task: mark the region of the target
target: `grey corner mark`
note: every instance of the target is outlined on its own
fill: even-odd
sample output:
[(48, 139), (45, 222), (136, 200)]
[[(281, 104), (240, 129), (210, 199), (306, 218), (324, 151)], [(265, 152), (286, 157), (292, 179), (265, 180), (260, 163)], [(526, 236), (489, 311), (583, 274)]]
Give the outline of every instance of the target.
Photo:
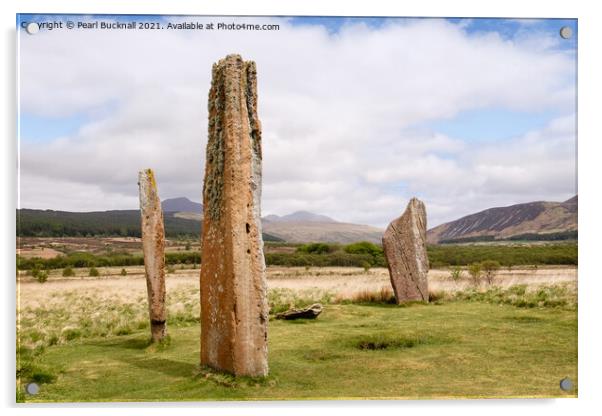
[(32, 382), (26, 385), (25, 389), (28, 394), (33, 395), (37, 394), (39, 392), (39, 388), (38, 384)]
[(572, 390), (573, 386), (573, 383), (567, 376), (560, 381), (560, 389), (564, 390), (562, 391), (567, 391)]
[(34, 22), (31, 22), (26, 25), (26, 32), (31, 35), (38, 33), (40, 28), (38, 24)]
[(572, 29), (568, 26), (563, 26), (560, 30), (560, 35), (563, 39), (567, 39), (571, 38), (572, 34)]

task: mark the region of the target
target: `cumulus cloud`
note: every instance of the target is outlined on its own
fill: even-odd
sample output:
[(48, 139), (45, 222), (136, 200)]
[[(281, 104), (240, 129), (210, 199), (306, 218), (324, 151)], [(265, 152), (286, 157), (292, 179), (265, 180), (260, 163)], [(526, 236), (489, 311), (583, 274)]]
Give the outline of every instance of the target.
[[(426, 201), (431, 225), (496, 204), (504, 205), (536, 199), (557, 199), (575, 193), (574, 58), (554, 49), (546, 35), (537, 33), (523, 40), (506, 40), (494, 33), (469, 34), (465, 25), (436, 19), (392, 20), (377, 28), (349, 21), (334, 34), (321, 26), (294, 26), (288, 19), (262, 18), (236, 18), (249, 22), (280, 24), (280, 31), (245, 32), (173, 31), (55, 31), (20, 37), (20, 111), (42, 117), (63, 118), (86, 112), (90, 120), (74, 134), (46, 142), (22, 137), (20, 206), (72, 210), (98, 210), (136, 207), (136, 172), (149, 166), (156, 170), (162, 197), (186, 196), (200, 201), (207, 127), (207, 103), (211, 64), (231, 52), (258, 62), (259, 114), (262, 121), (264, 144), (263, 213), (285, 214), (300, 208), (326, 214), (343, 221), (368, 223), (381, 226), (400, 213), (410, 196), (417, 195)], [(428, 128), (428, 121), (451, 119), (462, 112), (482, 108), (498, 108), (529, 112), (548, 111), (561, 115), (545, 129), (502, 142), (470, 142), (458, 137), (451, 138)], [(176, 18), (203, 22), (220, 20), (216, 18)]]

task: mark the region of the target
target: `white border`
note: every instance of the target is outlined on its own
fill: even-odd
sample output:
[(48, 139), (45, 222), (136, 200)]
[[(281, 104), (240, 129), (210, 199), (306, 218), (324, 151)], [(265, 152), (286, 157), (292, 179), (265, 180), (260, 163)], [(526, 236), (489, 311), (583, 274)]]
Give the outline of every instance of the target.
[[(377, 0), (363, 1), (350, 0), (324, 1), (295, 0), (281, 1), (218, 1), (208, 2), (179, 0), (144, 2), (133, 0), (20, 0), (4, 0), (0, 2), (3, 40), (2, 90), (5, 95), (1, 105), (3, 136), (2, 215), (1, 262), (4, 272), (2, 276), (2, 327), (4, 334), (1, 345), (3, 365), (0, 380), (2, 397), (0, 404), (8, 415), (104, 415), (109, 412), (115, 415), (139, 414), (164, 416), (166, 412), (187, 415), (244, 413), (270, 415), (344, 412), (350, 414), (364, 414), (368, 411), (455, 415), (492, 415), (512, 413), (543, 413), (547, 415), (592, 414), (602, 409), (600, 374), (602, 346), (600, 332), (600, 305), (602, 301), (602, 277), (596, 262), (599, 257), (598, 241), (602, 235), (600, 224), (600, 183), (601, 173), (600, 95), (602, 91), (599, 75), (602, 71), (600, 55), (602, 35), (602, 15), (596, 13), (593, 2), (557, 1), (527, 2), (523, 0), (484, 1), (466, 0), (413, 1), (394, 6), (392, 1)], [(366, 15), (472, 17), (562, 17), (579, 19), (579, 197), (580, 201), (579, 220), (580, 225), (579, 274), (579, 398), (550, 400), (505, 400), (364, 402), (358, 401), (340, 402), (197, 403), (129, 405), (82, 405), (14, 406), (14, 353), (15, 285), (12, 280), (14, 275), (16, 184), (16, 141), (15, 16), (16, 12), (47, 13), (102, 13), (291, 15)]]

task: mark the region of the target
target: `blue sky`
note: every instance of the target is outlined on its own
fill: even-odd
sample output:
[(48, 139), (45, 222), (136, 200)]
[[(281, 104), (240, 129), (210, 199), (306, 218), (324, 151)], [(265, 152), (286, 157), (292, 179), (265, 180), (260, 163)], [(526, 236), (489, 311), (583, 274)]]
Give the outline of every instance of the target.
[[(126, 32), (112, 31), (50, 31), (31, 36), (20, 30), (20, 74), (21, 206), (79, 211), (136, 207), (136, 188), (130, 183), (131, 169), (155, 166), (165, 174), (165, 198), (183, 196), (199, 201), (198, 183), (190, 179), (202, 174), (203, 154), (188, 151), (204, 138), (205, 103), (211, 63), (233, 50), (256, 60), (261, 70), (261, 116), (265, 130), (264, 214), (282, 214), (305, 209), (346, 221), (383, 226), (411, 196), (418, 195), (428, 202), (432, 225), (489, 207), (540, 199), (565, 200), (574, 192), (574, 133), (577, 21), (573, 19), (483, 19), (288, 17), (252, 17), (20, 15), (16, 22), (88, 19), (114, 19), (120, 21), (232, 21), (281, 23), (279, 33)], [(573, 38), (565, 40), (558, 35), (562, 25), (573, 28)], [(72, 198), (56, 198), (54, 187)]]
[(519, 137), (529, 132), (542, 129), (552, 120), (559, 115), (554, 111), (533, 112), (525, 112), (513, 111), (502, 108), (494, 109), (481, 109), (462, 112), (450, 119), (441, 119), (428, 122), (423, 127), (442, 134), (469, 142), (482, 141), (501, 141)]

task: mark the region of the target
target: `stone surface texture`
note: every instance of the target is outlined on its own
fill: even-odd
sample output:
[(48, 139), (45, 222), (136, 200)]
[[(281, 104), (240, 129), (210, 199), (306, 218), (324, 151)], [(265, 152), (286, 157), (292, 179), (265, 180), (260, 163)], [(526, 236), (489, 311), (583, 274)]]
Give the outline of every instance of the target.
[(165, 299), (166, 295), (165, 282), (165, 258), (164, 254), (165, 238), (163, 216), (160, 200), (153, 171), (150, 168), (139, 172), (139, 187), (142, 239), (149, 308), (152, 342), (162, 341), (167, 334), (166, 321), (166, 310)]
[(429, 297), (427, 276), (429, 267), (426, 245), (426, 211), (424, 203), (416, 198), (412, 198), (402, 216), (396, 219), (389, 224), (383, 236), (383, 246), (388, 265), (390, 277), (396, 300), (398, 304), (410, 301), (428, 301)]
[(236, 375), (253, 376), (264, 376), (268, 374), (267, 342), (268, 304), (260, 213), (262, 171), (261, 126), (257, 114), (257, 79), (255, 62), (243, 60), (239, 55), (229, 55), (213, 66), (208, 105), (209, 123), (203, 196), (204, 212), (201, 253), (202, 263), (200, 278), (201, 294), (201, 364)]

